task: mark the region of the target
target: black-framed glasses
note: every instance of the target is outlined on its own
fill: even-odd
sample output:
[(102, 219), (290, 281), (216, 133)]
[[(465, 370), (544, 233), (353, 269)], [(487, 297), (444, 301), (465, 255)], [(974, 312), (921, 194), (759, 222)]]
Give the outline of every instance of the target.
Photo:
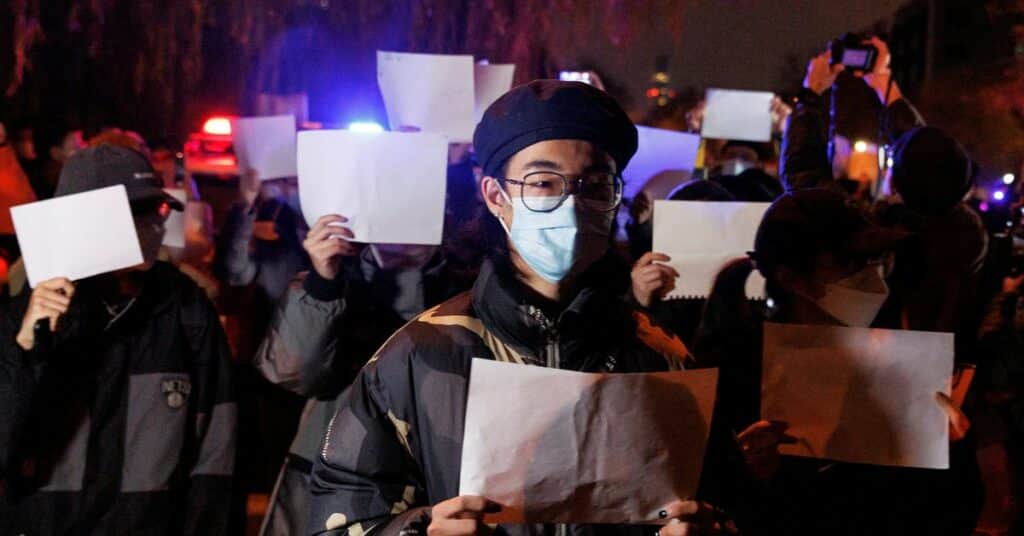
[(618, 174), (610, 172), (595, 172), (571, 177), (560, 173), (548, 171), (538, 171), (527, 174), (520, 180), (504, 178), (500, 180), (520, 187), (520, 197), (525, 207), (534, 212), (552, 212), (562, 205), (569, 195), (575, 195), (577, 202), (587, 209), (600, 212), (608, 212), (616, 209), (620, 204), (623, 193), (623, 180)]

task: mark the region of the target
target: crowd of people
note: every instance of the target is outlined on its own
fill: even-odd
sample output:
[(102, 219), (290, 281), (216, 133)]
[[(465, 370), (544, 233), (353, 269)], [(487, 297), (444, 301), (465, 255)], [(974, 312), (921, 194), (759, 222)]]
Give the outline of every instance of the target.
[[(473, 144), (451, 146), (443, 242), (437, 246), (356, 243), (343, 213), (322, 217), (307, 229), (294, 178), (260, 182), (250, 170), (240, 171), (237, 198), (215, 230), (208, 212), (181, 249), (161, 245), (167, 217), (202, 200), (194, 184), (180, 182), (163, 146), (114, 127), (94, 133), (5, 122), (0, 129), (0, 188), (7, 206), (124, 184), (145, 260), (140, 266), (76, 281), (59, 277), (27, 286), (13, 226), (0, 230), (7, 267), (0, 319), (0, 534), (242, 534), (249, 495), (270, 494), (259, 533), (460, 536), (474, 534), (942, 534), (973, 535), (985, 502), (986, 478), (978, 462), (977, 414), (1002, 431), (1014, 497), (1024, 497), (1024, 277), (1001, 259), (980, 215), (965, 201), (975, 183), (978, 167), (954, 138), (925, 122), (892, 79), (885, 42), (873, 38), (880, 59), (860, 79), (879, 96), (885, 143), (893, 148), (889, 192), (873, 193), (832, 166), (827, 93), (844, 70), (825, 53), (810, 60), (803, 86), (776, 146), (732, 140), (706, 146), (705, 175), (673, 186), (666, 200), (769, 202), (751, 251), (722, 268), (707, 299), (664, 299), (679, 277), (665, 252), (652, 251), (652, 196), (644, 191), (628, 201), (627, 242), (618, 241), (617, 212), (624, 209), (622, 171), (637, 151), (637, 128), (613, 97), (585, 83), (539, 80), (514, 88), (490, 106), (476, 127)], [(661, 525), (488, 525), (483, 517), (502, 508), (485, 497), (459, 496), (460, 460), (471, 359), (476, 358), (586, 372), (624, 373), (719, 368), (718, 394), (698, 494), (664, 506)], [(792, 440), (784, 422), (761, 420), (762, 331), (765, 322), (955, 332), (957, 363), (977, 366), (976, 378), (964, 406), (939, 393), (935, 401), (949, 417), (950, 468), (944, 471), (865, 465), (779, 455), (779, 446)], [(747, 299), (743, 286), (755, 270), (765, 278), (768, 300)], [(165, 187), (186, 189), (187, 204), (165, 193)], [(1019, 507), (1013, 531), (1024, 530)]]

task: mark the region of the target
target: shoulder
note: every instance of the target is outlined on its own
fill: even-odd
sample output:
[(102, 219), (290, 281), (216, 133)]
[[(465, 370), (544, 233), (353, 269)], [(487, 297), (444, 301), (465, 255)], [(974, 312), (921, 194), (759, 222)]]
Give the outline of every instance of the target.
[(479, 346), (484, 333), (483, 325), (473, 310), (471, 293), (467, 292), (458, 295), (449, 300), (422, 313), (398, 330), (388, 339), (371, 359), (368, 364), (381, 368), (390, 368), (399, 362), (406, 363), (411, 359), (434, 360), (458, 357)]

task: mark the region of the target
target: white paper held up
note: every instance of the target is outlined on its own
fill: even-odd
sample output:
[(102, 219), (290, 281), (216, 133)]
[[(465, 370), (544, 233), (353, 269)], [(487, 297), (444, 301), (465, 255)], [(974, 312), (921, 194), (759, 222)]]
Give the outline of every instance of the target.
[(297, 176), (296, 153), (296, 127), (294, 115), (237, 118), (232, 121), (233, 144), (240, 173), (248, 169), (255, 170), (260, 180), (266, 180)]
[[(728, 261), (744, 256), (752, 250), (757, 229), (770, 203), (669, 201), (655, 201), (653, 220), (653, 251), (667, 254), (671, 259), (667, 264), (679, 271), (675, 289), (665, 298), (698, 298), (707, 296), (719, 271)], [(749, 298), (765, 298), (764, 278), (755, 270), (747, 280), (746, 293)]]
[(674, 500), (694, 496), (699, 481), (715, 397), (718, 369), (642, 374), (592, 374), (474, 359), (471, 372), (461, 462), (460, 495), (481, 495), (502, 505), (502, 512), (486, 518), (487, 523), (656, 523), (659, 510)]
[(11, 214), (24, 262), (30, 287), (56, 277), (65, 277), (71, 280), (77, 280), (142, 264), (143, 258), (125, 188), (121, 185), (109, 187), (12, 207)]
[(770, 92), (764, 92), (717, 89), (707, 89), (701, 137), (708, 138), (738, 140), (760, 142), (770, 141), (772, 124), (771, 105), (774, 95)]
[(662, 185), (652, 184), (652, 179), (664, 171), (681, 171), (692, 172), (700, 143), (700, 135), (641, 126), (637, 126), (638, 134), (638, 148), (637, 152), (623, 171), (623, 176), (626, 186), (625, 197), (632, 198), (642, 190), (648, 190), (653, 199), (663, 199), (678, 184), (672, 183)]
[(403, 127), (415, 127), (424, 132), (433, 132), (445, 135), (451, 143), (462, 143), (471, 142), (475, 123), (474, 63), (471, 55), (444, 55), (405, 53), (377, 51), (378, 83), (385, 105), (391, 130), (399, 130)]
[(488, 107), (500, 97), (510, 90), (514, 79), (515, 64), (485, 64), (479, 63), (474, 65), (475, 113), (474, 120), (477, 124)]
[(311, 228), (322, 215), (339, 214), (349, 219), (345, 226), (352, 230), (356, 242), (436, 245), (441, 244), (446, 186), (447, 160), (447, 141), (442, 135), (431, 133), (409, 133), (397, 132), (363, 133), (340, 130), (302, 131), (298, 137), (299, 194), (302, 213)]
[(954, 334), (830, 326), (789, 325), (765, 323), (761, 405), (763, 418), (788, 422), (787, 433), (799, 439), (797, 444), (779, 446), (783, 454), (856, 463), (938, 469), (949, 468), (948, 418), (935, 399), (936, 392), (949, 393), (953, 370)]
[[(184, 248), (186, 244), (185, 221), (186, 219), (184, 211), (171, 210), (169, 215), (165, 223), (165, 232), (163, 242), (164, 246), (179, 248)], [(188, 202), (185, 190), (181, 189), (165, 189), (165, 192), (172, 196), (184, 205)]]

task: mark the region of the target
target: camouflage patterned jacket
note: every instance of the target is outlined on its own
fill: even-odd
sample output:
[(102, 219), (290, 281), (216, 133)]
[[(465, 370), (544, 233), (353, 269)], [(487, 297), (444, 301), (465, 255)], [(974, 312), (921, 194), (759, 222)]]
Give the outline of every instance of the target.
[[(632, 310), (620, 296), (603, 285), (585, 283), (606, 281), (601, 262), (588, 272), (581, 293), (557, 316), (530, 303), (513, 275), (495, 263), (486, 262), (472, 290), (426, 312), (395, 333), (357, 377), (331, 423), (312, 473), (313, 508), (309, 533), (360, 536), (372, 531), (374, 535), (425, 534), (429, 506), (458, 495), (464, 416), (471, 358), (480, 358), (590, 372), (636, 372), (680, 369), (689, 353), (679, 339), (652, 324), (645, 314)], [(652, 533), (650, 527), (568, 527), (575, 533), (597, 534)], [(554, 533), (555, 526), (504, 527), (510, 534)]]

